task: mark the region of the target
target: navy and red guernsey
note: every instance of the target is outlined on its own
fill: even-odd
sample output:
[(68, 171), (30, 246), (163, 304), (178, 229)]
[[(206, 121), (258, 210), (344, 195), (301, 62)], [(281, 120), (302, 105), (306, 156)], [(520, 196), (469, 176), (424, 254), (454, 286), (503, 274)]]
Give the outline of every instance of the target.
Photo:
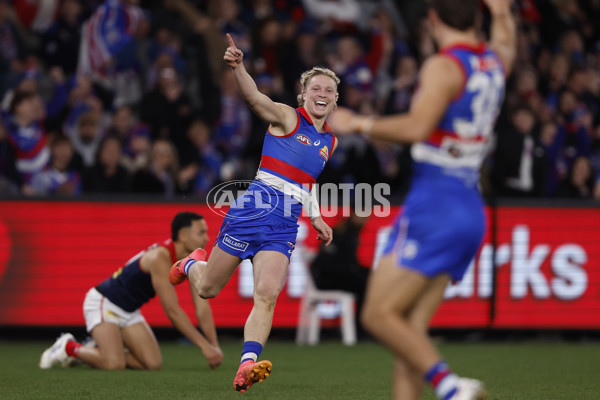
[(177, 261), (173, 240), (169, 239), (161, 243), (156, 243), (139, 253), (128, 261), (125, 266), (120, 268), (109, 278), (96, 286), (96, 290), (116, 305), (128, 312), (132, 312), (138, 309), (144, 304), (154, 297), (156, 293), (153, 287), (150, 274), (142, 270), (140, 263), (141, 258), (147, 251), (161, 246), (167, 248), (171, 256), (172, 265)]

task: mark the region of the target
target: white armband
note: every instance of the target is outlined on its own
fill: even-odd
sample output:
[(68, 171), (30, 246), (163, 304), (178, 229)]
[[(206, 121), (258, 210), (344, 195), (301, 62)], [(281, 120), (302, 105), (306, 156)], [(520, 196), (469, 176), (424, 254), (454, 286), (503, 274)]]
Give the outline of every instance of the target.
[(310, 193), (303, 205), (311, 221), (316, 218), (321, 216), (319, 205), (317, 197), (317, 191), (318, 185), (315, 184), (310, 192)]

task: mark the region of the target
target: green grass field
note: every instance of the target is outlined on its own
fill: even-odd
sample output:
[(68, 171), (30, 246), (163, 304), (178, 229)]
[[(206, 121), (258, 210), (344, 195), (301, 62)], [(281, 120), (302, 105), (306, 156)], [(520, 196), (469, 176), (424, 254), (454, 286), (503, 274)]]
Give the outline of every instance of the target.
[[(296, 399), (325, 400), (348, 399), (390, 399), (392, 357), (375, 343), (362, 343), (353, 347), (346, 347), (336, 342), (326, 342), (314, 347), (299, 347), (288, 341), (273, 341), (267, 345), (261, 358), (270, 359), (274, 365), (273, 373), (265, 383), (256, 384), (244, 395), (232, 390), (232, 380), (238, 364), (241, 347), (238, 341), (229, 340), (221, 344), (226, 356), (225, 363), (215, 371), (209, 369), (199, 350), (189, 345), (161, 341), (164, 361), (163, 369), (157, 372), (135, 371), (97, 371), (84, 366), (68, 369), (39, 370), (37, 364), (40, 354), (53, 340), (44, 343), (7, 341), (0, 342), (0, 399), (8, 400), (19, 399), (144, 399), (270, 399), (277, 400)], [(506, 400), (573, 400), (600, 399), (600, 343), (547, 343), (530, 342), (526, 343), (446, 343), (439, 346), (456, 373), (483, 379), (487, 384), (491, 399)], [(424, 399), (434, 400), (432, 392), (427, 389)]]

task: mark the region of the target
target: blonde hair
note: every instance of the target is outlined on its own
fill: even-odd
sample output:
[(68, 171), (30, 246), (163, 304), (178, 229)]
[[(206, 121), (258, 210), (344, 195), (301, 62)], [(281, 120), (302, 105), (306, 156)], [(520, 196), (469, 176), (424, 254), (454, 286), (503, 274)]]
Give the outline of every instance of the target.
[(307, 88), (308, 82), (314, 77), (320, 75), (324, 75), (332, 79), (336, 84), (336, 88), (340, 85), (340, 80), (336, 74), (331, 70), (327, 68), (321, 67), (314, 67), (310, 70), (306, 71), (302, 74), (300, 78), (301, 92), (297, 97), (299, 107), (302, 107), (304, 104), (304, 100), (302, 94)]

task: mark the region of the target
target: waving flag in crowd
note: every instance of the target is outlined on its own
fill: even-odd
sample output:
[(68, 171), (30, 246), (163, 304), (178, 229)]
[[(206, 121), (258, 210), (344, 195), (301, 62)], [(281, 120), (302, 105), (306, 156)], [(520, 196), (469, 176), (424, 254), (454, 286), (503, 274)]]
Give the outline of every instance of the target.
[(124, 49), (133, 43), (135, 31), (144, 16), (143, 12), (139, 7), (127, 4), (119, 0), (106, 0), (92, 15), (84, 24), (82, 31), (82, 37), (79, 60), (78, 72), (97, 78), (109, 78), (116, 72), (116, 56)]

